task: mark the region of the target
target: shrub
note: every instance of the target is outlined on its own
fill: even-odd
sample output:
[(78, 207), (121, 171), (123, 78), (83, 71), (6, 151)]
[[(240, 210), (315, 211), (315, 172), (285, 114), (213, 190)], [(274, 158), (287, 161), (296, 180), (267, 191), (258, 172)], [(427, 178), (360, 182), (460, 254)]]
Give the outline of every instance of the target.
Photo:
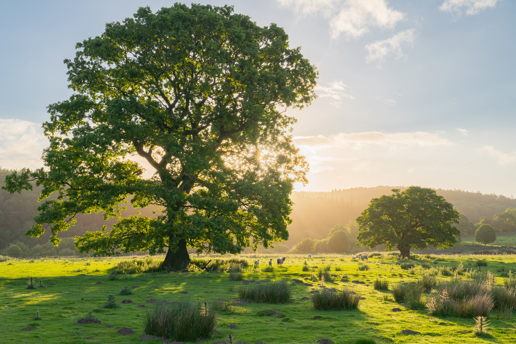
[(22, 256), (22, 250), (19, 246), (12, 244), (7, 250), (7, 254), (11, 257), (17, 258)]
[(490, 323), (485, 316), (479, 316), (475, 318), (474, 317), (475, 323), (475, 327), (474, 325), (475, 333), (478, 335), (483, 335), (487, 334), (487, 330), (489, 327)]
[(348, 290), (344, 290), (335, 292), (324, 289), (321, 291), (316, 291), (312, 296), (312, 301), (315, 309), (318, 310), (332, 311), (333, 310), (348, 310), (357, 309), (359, 304), (360, 299), (360, 295)]
[(361, 271), (366, 271), (370, 270), (370, 267), (367, 265), (360, 265), (359, 267), (358, 265), (358, 270)]
[(230, 280), (233, 281), (242, 281), (243, 279), (243, 277), (241, 273), (231, 272), (230, 273)]
[(435, 287), (437, 284), (437, 280), (435, 277), (427, 275), (424, 275), (421, 280), (418, 281), (419, 284), (422, 288), (423, 292), (427, 292), (427, 293), (431, 291), (433, 287)]
[(240, 299), (243, 299), (258, 303), (272, 303), (276, 304), (281, 303), (287, 303), (290, 301), (291, 293), (291, 289), (286, 281), (276, 281), (262, 284), (254, 285), (250, 285), (244, 286), (239, 289), (239, 295)]
[(267, 267), (261, 270), (264, 272), (274, 272), (274, 268), (271, 266), (267, 266)]
[(475, 235), (475, 240), (480, 243), (482, 243), (485, 245), (496, 241), (496, 233), (493, 227), (487, 224), (483, 224), (485, 225), (482, 225), (476, 230)]
[(125, 287), (120, 291), (119, 295), (132, 295), (133, 293), (133, 291), (126, 286), (127, 287)]
[(478, 267), (487, 267), (488, 265), (487, 261), (483, 260), (479, 260), (475, 262), (475, 265)]
[(182, 301), (174, 305), (164, 304), (158, 304), (152, 312), (147, 313), (144, 325), (144, 331), (146, 334), (169, 339), (176, 341), (184, 341), (195, 342), (199, 339), (204, 338), (210, 338), (214, 331), (216, 323), (216, 314), (212, 307), (207, 307), (206, 302), (203, 307), (201, 304), (190, 301)]
[(115, 308), (119, 308), (119, 304), (118, 306), (115, 301), (115, 296), (111, 294), (107, 296), (107, 301), (104, 305), (104, 308), (114, 309)]
[(415, 267), (415, 263), (413, 262), (404, 262), (406, 263), (401, 263), (400, 265), (401, 269), (406, 270), (407, 270), (411, 269)]
[(374, 282), (374, 289), (377, 290), (388, 290), (389, 288), (389, 283), (387, 280), (383, 280), (377, 279)]
[(310, 268), (308, 266), (304, 265), (302, 269), (302, 271), (307, 272), (305, 271), (310, 271)]
[(423, 263), (419, 265), (422, 267), (420, 268), (426, 269), (430, 269), (431, 267), (432, 266), (428, 263)]
[(318, 270), (318, 276), (317, 274), (318, 280), (329, 283), (333, 282), (333, 279), (331, 275), (328, 271), (324, 271), (321, 269)]
[(34, 284), (34, 280), (31, 276), (30, 278), (27, 282), (27, 287), (25, 288), (30, 289), (36, 289), (36, 286)]
[(516, 289), (512, 288), (507, 288), (496, 286), (491, 291), (491, 295), (493, 299), (494, 303), (494, 308), (498, 310), (502, 311), (506, 309), (512, 310), (516, 309)]
[(213, 311), (218, 311), (222, 312), (231, 313), (232, 311), (231, 303), (228, 302), (224, 299), (218, 299), (212, 303), (211, 304), (210, 306)]
[(116, 275), (117, 274), (134, 274), (163, 271), (161, 266), (161, 262), (153, 260), (153, 259), (149, 257), (144, 259), (139, 260), (135, 259), (129, 260), (124, 260), (120, 262), (112, 268), (110, 270), (110, 274)]
[(422, 291), (423, 293), (423, 288), (417, 283), (411, 282), (413, 283), (404, 283), (398, 284), (392, 287), (392, 293), (394, 298), (397, 303), (406, 303), (408, 308), (413, 309), (420, 309), (425, 306), (421, 301)]

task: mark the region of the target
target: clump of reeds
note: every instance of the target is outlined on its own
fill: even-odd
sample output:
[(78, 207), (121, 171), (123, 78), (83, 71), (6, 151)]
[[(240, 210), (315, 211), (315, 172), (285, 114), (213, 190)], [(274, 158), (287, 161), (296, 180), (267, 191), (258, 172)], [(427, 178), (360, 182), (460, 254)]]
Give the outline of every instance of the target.
[(243, 277), (241, 273), (234, 272), (230, 272), (230, 280), (233, 281), (242, 281), (243, 279)]
[(331, 291), (324, 289), (315, 292), (312, 296), (312, 301), (315, 309), (318, 310), (330, 311), (335, 310), (348, 310), (357, 309), (360, 301), (360, 295), (348, 290), (335, 291)]
[(290, 285), (285, 281), (275, 281), (261, 284), (242, 286), (239, 290), (239, 295), (240, 299), (243, 299), (258, 303), (274, 303), (272, 304), (286, 303), (290, 302), (291, 294), (292, 294)]
[(387, 280), (383, 280), (377, 279), (374, 282), (374, 289), (377, 290), (389, 290), (389, 283)]

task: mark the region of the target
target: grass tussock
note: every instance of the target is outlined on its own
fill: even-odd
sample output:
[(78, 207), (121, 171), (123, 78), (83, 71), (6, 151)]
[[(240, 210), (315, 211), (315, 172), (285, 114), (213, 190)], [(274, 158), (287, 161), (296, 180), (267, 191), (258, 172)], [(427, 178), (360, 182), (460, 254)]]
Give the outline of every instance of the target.
[(242, 299), (248, 300), (252, 302), (261, 303), (284, 304), (290, 302), (291, 295), (292, 293), (290, 285), (285, 281), (276, 281), (256, 285), (252, 285), (242, 286), (239, 290), (239, 298)]
[(274, 268), (271, 266), (267, 266), (266, 268), (262, 269), (262, 272), (274, 272)]
[(423, 291), (422, 286), (416, 282), (410, 283), (402, 283), (392, 286), (392, 293), (394, 298), (397, 303), (404, 303), (407, 308), (415, 310), (419, 309), (423, 309), (425, 306), (421, 299)]
[(320, 269), (318, 270), (317, 279), (322, 282), (326, 282), (330, 283), (333, 282), (333, 279), (331, 275), (328, 271)]
[(437, 285), (437, 280), (434, 276), (424, 275), (421, 280), (418, 281), (419, 284), (423, 290), (423, 292), (428, 293)]
[(370, 270), (370, 267), (366, 264), (364, 265), (359, 265), (358, 268), (359, 271), (366, 271)]
[(148, 257), (144, 259), (139, 259), (125, 260), (121, 261), (116, 265), (110, 269), (110, 275), (122, 275), (155, 272), (163, 271), (161, 265), (161, 261), (157, 260)]
[(243, 277), (241, 273), (234, 272), (230, 272), (230, 280), (233, 281), (242, 281), (243, 279)]
[(415, 267), (415, 263), (413, 262), (405, 262), (400, 264), (400, 268), (404, 270), (408, 270), (413, 268)]
[(126, 287), (123, 288), (119, 293), (119, 295), (132, 295), (133, 293), (133, 292), (130, 288), (126, 286)]
[(383, 280), (377, 279), (374, 282), (374, 289), (377, 290), (382, 290), (384, 291), (389, 290), (389, 283), (387, 280)]
[(304, 265), (302, 269), (303, 272), (307, 272), (311, 270), (310, 269), (308, 266)]
[(144, 332), (147, 334), (165, 338), (177, 341), (196, 341), (199, 339), (210, 338), (214, 331), (216, 323), (216, 314), (213, 308), (208, 307), (206, 303), (201, 304), (190, 301), (182, 301), (177, 304), (158, 304), (155, 309), (147, 314), (144, 324)]
[(315, 292), (312, 296), (312, 301), (315, 309), (318, 310), (330, 311), (337, 310), (350, 310), (357, 309), (360, 301), (360, 295), (348, 290), (343, 290), (334, 292), (323, 289)]

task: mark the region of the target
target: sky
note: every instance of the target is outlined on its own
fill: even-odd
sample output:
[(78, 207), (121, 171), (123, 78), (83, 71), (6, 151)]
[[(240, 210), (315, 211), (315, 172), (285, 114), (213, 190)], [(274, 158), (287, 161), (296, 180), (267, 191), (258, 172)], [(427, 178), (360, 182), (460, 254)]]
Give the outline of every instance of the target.
[[(516, 196), (516, 41), (516, 1), (505, 0), (266, 0), (199, 1), (195, 3), (234, 6), (235, 12), (248, 15), (262, 27), (275, 23), (286, 30), (292, 47), (301, 47), (301, 52), (319, 71), (316, 100), (307, 108), (288, 112), (298, 119), (292, 133), (296, 145), (311, 165), (307, 185), (296, 185), (296, 190), (315, 191), (384, 185), (401, 186), (413, 185)], [(140, 6), (148, 6), (155, 11), (176, 2), (160, 0), (21, 1), (0, 1), (0, 167), (12, 169), (42, 167), (41, 154), (48, 143), (41, 129), (41, 124), (49, 119), (46, 106), (70, 98), (64, 59), (74, 57), (76, 42), (102, 34), (105, 23), (119, 21), (132, 16)]]

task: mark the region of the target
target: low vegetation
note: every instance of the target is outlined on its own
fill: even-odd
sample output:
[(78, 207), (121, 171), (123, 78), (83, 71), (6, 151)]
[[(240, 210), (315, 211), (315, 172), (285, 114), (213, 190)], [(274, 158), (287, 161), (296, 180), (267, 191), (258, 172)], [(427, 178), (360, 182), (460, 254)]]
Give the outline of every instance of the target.
[(312, 294), (312, 299), (313, 305), (316, 310), (330, 311), (345, 310), (350, 310), (357, 309), (360, 301), (360, 296), (354, 292), (349, 290), (333, 291), (324, 289), (318, 290)]
[(261, 303), (284, 304), (290, 302), (292, 291), (290, 285), (285, 281), (276, 281), (274, 282), (269, 282), (261, 284), (255, 285), (242, 286), (238, 291), (240, 299), (248, 300), (252, 302)]

